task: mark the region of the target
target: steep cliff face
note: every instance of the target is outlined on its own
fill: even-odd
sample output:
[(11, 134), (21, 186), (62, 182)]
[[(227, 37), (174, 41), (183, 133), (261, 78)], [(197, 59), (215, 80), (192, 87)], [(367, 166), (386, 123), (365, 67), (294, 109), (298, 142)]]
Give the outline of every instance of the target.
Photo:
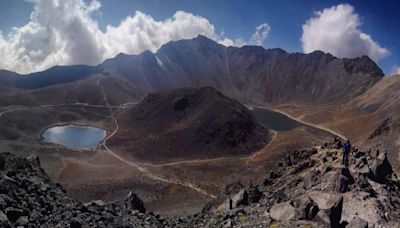
[(187, 88), (158, 93), (154, 93), (149, 95), (133, 108), (123, 111), (118, 115), (119, 131), (107, 143), (112, 147), (116, 147), (137, 159), (156, 162), (161, 162), (179, 160), (191, 158), (212, 158), (226, 156), (246, 155), (264, 147), (270, 138), (268, 130), (259, 125), (247, 109), (242, 105), (210, 87)]
[(228, 94), (239, 98), (263, 101), (274, 103), (294, 102), (317, 103), (340, 102), (346, 101), (359, 95), (373, 85), (383, 77), (383, 73), (375, 63), (366, 56), (353, 59), (338, 59), (331, 55), (318, 51), (308, 54), (294, 53), (290, 54), (280, 49), (266, 49), (255, 46), (246, 46), (239, 48), (222, 46), (202, 36), (193, 39), (171, 42), (163, 46), (156, 53), (146, 52), (136, 56), (119, 56), (104, 63), (103, 67), (114, 74), (128, 78), (137, 84), (152, 91), (190, 86), (211, 86)]
[[(258, 51), (254, 51), (258, 47), (245, 47), (245, 48), (233, 50), (231, 57), (233, 60), (231, 72), (235, 72), (236, 84), (241, 90), (250, 96), (254, 96), (265, 101), (275, 103), (295, 102), (316, 103), (341, 102), (349, 100), (360, 94), (383, 77), (382, 73), (372, 60), (365, 56), (357, 59), (338, 59), (329, 54), (325, 54), (319, 51), (308, 54), (302, 54), (298, 53), (290, 54), (286, 53), (281, 50), (264, 50), (260, 47)], [(375, 70), (370, 69), (372, 66)]]

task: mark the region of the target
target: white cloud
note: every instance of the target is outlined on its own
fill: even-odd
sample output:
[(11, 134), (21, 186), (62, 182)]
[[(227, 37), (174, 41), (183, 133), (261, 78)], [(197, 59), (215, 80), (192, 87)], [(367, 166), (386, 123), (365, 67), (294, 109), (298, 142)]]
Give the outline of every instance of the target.
[(363, 55), (367, 55), (372, 59), (377, 62), (381, 59), (389, 55), (389, 51), (385, 48), (381, 47), (378, 43), (373, 40), (370, 35), (362, 32), (359, 28), (361, 24), (359, 16), (354, 12), (354, 8), (348, 4), (342, 4), (316, 12), (315, 13), (314, 17), (310, 18), (303, 26), (303, 33), (301, 39), (303, 50), (306, 54), (318, 50), (328, 52), (338, 57), (349, 57), (347, 58), (357, 57)]
[(133, 16), (129, 16), (122, 21), (119, 26), (115, 27), (111, 26), (107, 26), (106, 32), (101, 34), (101, 39), (105, 48), (105, 57), (111, 57), (120, 52), (135, 54), (147, 49), (155, 52), (161, 45), (173, 40), (185, 39), (192, 38), (200, 34), (204, 35), (211, 38), (217, 39), (219, 38), (215, 31), (214, 27), (207, 19), (188, 13), (181, 11), (177, 11), (172, 18), (169, 18), (163, 21), (156, 21), (150, 16), (138, 11), (137, 10)]
[(233, 40), (225, 37), (225, 38), (222, 39), (217, 42), (225, 46), (235, 46), (239, 47), (247, 44), (247, 42), (242, 39), (237, 39)]
[(400, 66), (396, 65), (398, 66), (394, 66), (392, 69), (391, 75), (400, 75)]
[(252, 36), (249, 41), (249, 44), (254, 45), (263, 45), (264, 42), (268, 35), (270, 31), (270, 25), (266, 23), (262, 24), (260, 24), (260, 25), (256, 27), (256, 31)]
[[(24, 73), (43, 70), (56, 65), (87, 64), (94, 65), (121, 52), (129, 54), (137, 54), (145, 50), (156, 51), (161, 45), (174, 40), (193, 38), (200, 34), (215, 40), (223, 45), (232, 46), (241, 46), (248, 43), (240, 39), (233, 40), (217, 33), (212, 23), (203, 17), (182, 11), (178, 11), (170, 18), (158, 21), (149, 15), (137, 11), (123, 19), (118, 26), (108, 26), (102, 32), (97, 23), (90, 15), (94, 13), (100, 14), (101, 3), (96, 0), (86, 3), (82, 0), (70, 0), (66, 1), (54, 0), (29, 0), (35, 5), (29, 21), (25, 26), (13, 28), (9, 34), (3, 34), (0, 30), (0, 69), (6, 69)], [(256, 31), (249, 43), (262, 44), (268, 33), (270, 27), (263, 24), (258, 26)]]

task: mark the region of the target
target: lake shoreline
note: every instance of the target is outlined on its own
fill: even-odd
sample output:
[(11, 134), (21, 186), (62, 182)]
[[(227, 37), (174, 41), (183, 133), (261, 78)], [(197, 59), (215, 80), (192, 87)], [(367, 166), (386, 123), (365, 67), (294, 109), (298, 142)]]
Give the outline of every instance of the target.
[[(108, 129), (105, 128), (100, 126), (96, 126), (88, 124), (70, 123), (56, 123), (42, 129), (39, 136), (41, 142), (62, 146), (79, 152), (86, 151), (94, 150), (98, 148), (102, 141), (107, 137), (108, 133)], [(45, 135), (46, 131), (48, 131), (56, 127), (69, 127), (86, 129), (95, 130), (101, 130), (102, 132), (101, 139), (97, 140), (96, 145), (92, 147), (84, 146), (78, 146), (68, 145), (68, 143), (64, 143), (57, 141), (53, 141), (46, 139)]]

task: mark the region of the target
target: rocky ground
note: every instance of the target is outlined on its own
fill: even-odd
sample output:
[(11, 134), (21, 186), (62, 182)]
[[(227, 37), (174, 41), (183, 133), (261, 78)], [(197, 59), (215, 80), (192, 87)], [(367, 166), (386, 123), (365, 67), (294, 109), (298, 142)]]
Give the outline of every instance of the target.
[(38, 157), (21, 158), (8, 153), (0, 153), (0, 227), (400, 227), (400, 184), (389, 163), (384, 152), (371, 151), (367, 152), (354, 150), (350, 157), (349, 166), (341, 165), (341, 149), (331, 142), (321, 146), (292, 152), (279, 163), (279, 168), (269, 174), (262, 184), (245, 186), (239, 183), (227, 186), (225, 193), (205, 206), (202, 213), (187, 217), (164, 218), (146, 211), (142, 201), (132, 192), (125, 201), (110, 203), (95, 201), (85, 204), (73, 200), (66, 196), (65, 190), (58, 184), (52, 182), (42, 169)]
[(328, 143), (320, 147), (299, 151), (295, 151), (279, 164), (280, 168), (270, 174), (263, 184), (244, 188), (236, 185), (236, 191), (227, 190), (229, 197), (221, 198), (210, 204), (209, 211), (207, 215), (208, 221), (207, 226), (270, 227), (400, 227), (400, 184), (387, 159), (385, 153), (377, 151), (371, 152), (365, 152), (354, 150), (350, 156), (349, 166), (342, 165), (341, 149), (332, 144)]
[(40, 167), (40, 163), (37, 157), (32, 157), (25, 159), (18, 157), (8, 153), (0, 153), (0, 227), (99, 227), (166, 227), (174, 225), (162, 218), (151, 213), (145, 214), (145, 209), (143, 203), (135, 194), (131, 193), (125, 201), (112, 204), (106, 204), (100, 200), (85, 204), (69, 199), (61, 185), (52, 182)]

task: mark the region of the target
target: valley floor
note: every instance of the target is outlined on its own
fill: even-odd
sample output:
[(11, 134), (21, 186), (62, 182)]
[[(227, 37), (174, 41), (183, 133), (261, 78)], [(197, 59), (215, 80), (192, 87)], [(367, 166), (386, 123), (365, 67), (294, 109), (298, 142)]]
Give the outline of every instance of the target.
[[(102, 105), (94, 105), (81, 103), (44, 105), (28, 107), (24, 106), (12, 107), (5, 107), (0, 112), (0, 124), (3, 128), (3, 135), (11, 135), (10, 131), (15, 134), (15, 138), (0, 138), (0, 148), (4, 151), (12, 151), (16, 154), (26, 157), (32, 153), (38, 154), (41, 158), (45, 170), (54, 180), (61, 183), (67, 190), (69, 195), (76, 199), (87, 201), (99, 199), (114, 201), (125, 198), (129, 191), (133, 190), (143, 199), (150, 210), (167, 215), (192, 214), (201, 210), (205, 203), (225, 190), (225, 186), (234, 183), (260, 182), (264, 177), (265, 173), (276, 168), (278, 160), (285, 156), (285, 152), (320, 144), (335, 134), (346, 138), (338, 133), (318, 125), (311, 124), (282, 111), (286, 115), (301, 122), (302, 126), (286, 131), (274, 131), (272, 139), (263, 149), (246, 156), (220, 157), (209, 159), (180, 160), (157, 164), (139, 161), (131, 157), (125, 157), (123, 153), (116, 148), (108, 146), (107, 141), (115, 135), (119, 129), (116, 113), (136, 104), (132, 102), (111, 106), (103, 89), (101, 81), (97, 81), (97, 85), (100, 89), (102, 96)], [(41, 131), (49, 126), (66, 123), (72, 123), (80, 125), (92, 125), (108, 129), (107, 136), (95, 151), (82, 151), (43, 142), (41, 138)], [(271, 108), (266, 105), (261, 108)]]
[[(175, 215), (184, 213), (191, 214), (201, 210), (205, 202), (213, 198), (218, 194), (224, 191), (226, 185), (237, 182), (260, 181), (267, 170), (272, 169), (276, 165), (274, 161), (281, 157), (280, 152), (319, 143), (332, 135), (312, 127), (303, 127), (285, 132), (274, 132), (273, 139), (264, 149), (245, 157), (222, 157), (210, 159), (201, 159), (177, 161), (160, 164), (145, 163), (125, 158), (120, 154), (107, 146), (107, 139), (111, 138), (118, 130), (118, 123), (116, 119), (105, 114), (110, 107), (95, 105), (77, 104), (69, 105), (55, 105), (26, 108), (16, 108), (2, 112), (0, 119), (6, 119), (16, 113), (31, 113), (37, 110), (45, 112), (59, 112), (68, 108), (83, 110), (89, 112), (90, 107), (101, 110), (98, 114), (103, 117), (95, 121), (82, 120), (73, 122), (79, 124), (99, 126), (109, 128), (109, 134), (97, 150), (90, 152), (74, 150), (45, 143), (40, 140), (40, 131), (29, 137), (30, 143), (24, 146), (23, 140), (2, 141), (1, 145), (10, 151), (10, 147), (19, 147), (16, 153), (27, 157), (31, 152), (31, 146), (37, 147), (37, 153), (42, 157), (42, 162), (45, 169), (55, 180), (63, 184), (72, 197), (85, 201), (100, 199), (114, 201), (124, 198), (129, 191), (134, 189), (150, 209), (156, 212), (164, 212), (164, 214)], [(47, 154), (43, 153), (45, 147), (53, 152)], [(132, 104), (120, 106), (120, 109)], [(26, 155), (23, 151), (29, 151)]]

